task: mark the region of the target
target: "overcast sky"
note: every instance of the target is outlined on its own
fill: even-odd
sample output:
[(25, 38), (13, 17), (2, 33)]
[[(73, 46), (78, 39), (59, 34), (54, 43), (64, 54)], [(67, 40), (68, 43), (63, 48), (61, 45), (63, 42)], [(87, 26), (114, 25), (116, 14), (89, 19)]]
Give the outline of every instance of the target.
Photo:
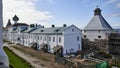
[(62, 26), (64, 24), (70, 25), (73, 24), (79, 27), (80, 28), (82, 28), (86, 26), (93, 16), (93, 11), (96, 7), (97, 4), (102, 11), (102, 14), (104, 17), (108, 22), (111, 26), (120, 26), (120, 0), (3, 0), (3, 13), (4, 11), (3, 17), (4, 25), (5, 27), (8, 20), (10, 18), (13, 25), (12, 17), (16, 14), (19, 18), (20, 19), (19, 22), (30, 24), (33, 23), (37, 23), (43, 25), (45, 25), (45, 27), (48, 27), (54, 24), (57, 26)]

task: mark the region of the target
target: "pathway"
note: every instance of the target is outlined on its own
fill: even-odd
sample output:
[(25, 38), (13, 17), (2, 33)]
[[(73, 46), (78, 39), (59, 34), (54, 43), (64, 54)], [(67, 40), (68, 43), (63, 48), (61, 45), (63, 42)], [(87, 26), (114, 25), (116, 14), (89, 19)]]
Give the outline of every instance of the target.
[(38, 68), (46, 68), (44, 66), (40, 65), (39, 61), (40, 63), (39, 59), (38, 59), (27, 54), (25, 54), (14, 48), (10, 46), (6, 46), (16, 54), (24, 59), (30, 63), (33, 67)]

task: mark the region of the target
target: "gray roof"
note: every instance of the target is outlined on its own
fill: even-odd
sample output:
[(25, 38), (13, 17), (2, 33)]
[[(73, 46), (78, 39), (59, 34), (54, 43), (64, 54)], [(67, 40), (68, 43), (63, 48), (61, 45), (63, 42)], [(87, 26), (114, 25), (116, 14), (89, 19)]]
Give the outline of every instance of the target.
[(94, 15), (94, 17), (92, 19), (87, 25), (84, 30), (112, 30), (112, 28), (108, 23), (103, 17), (101, 14), (97, 14), (99, 15)]
[(37, 29), (36, 27), (29, 27), (24, 31), (22, 32), (24, 33), (29, 33)]
[(63, 31), (68, 27), (51, 27), (49, 28), (39, 28), (31, 32), (32, 33), (47, 34), (59, 34), (63, 33)]

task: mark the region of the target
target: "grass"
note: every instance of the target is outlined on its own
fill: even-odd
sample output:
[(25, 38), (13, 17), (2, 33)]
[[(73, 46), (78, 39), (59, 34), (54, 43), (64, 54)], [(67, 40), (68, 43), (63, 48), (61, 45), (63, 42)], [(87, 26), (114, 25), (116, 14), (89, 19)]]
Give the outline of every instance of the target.
[(18, 56), (6, 47), (4, 47), (4, 49), (9, 58), (9, 61), (11, 68), (33, 68), (29, 63), (20, 57)]

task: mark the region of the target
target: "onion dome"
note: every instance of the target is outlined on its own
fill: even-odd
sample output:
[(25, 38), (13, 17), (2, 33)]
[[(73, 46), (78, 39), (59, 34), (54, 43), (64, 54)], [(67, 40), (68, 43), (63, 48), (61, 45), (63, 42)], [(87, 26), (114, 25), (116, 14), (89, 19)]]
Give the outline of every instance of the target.
[(13, 17), (13, 21), (18, 21), (19, 19), (16, 15)]

